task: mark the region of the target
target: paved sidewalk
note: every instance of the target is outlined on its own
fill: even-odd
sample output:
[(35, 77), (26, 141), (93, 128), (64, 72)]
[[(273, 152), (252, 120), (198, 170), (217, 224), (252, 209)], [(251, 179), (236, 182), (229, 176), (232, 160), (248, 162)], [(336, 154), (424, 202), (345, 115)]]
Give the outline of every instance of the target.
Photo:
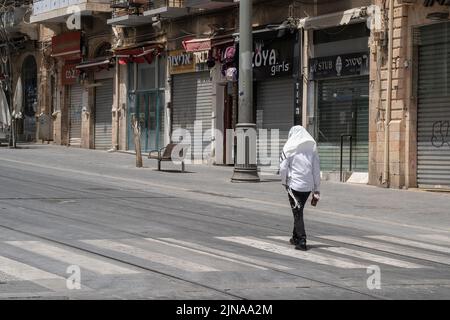
[[(230, 181), (233, 171), (232, 167), (197, 165), (187, 165), (187, 173), (179, 173), (179, 166), (164, 162), (162, 172), (156, 171), (157, 161), (144, 159), (144, 168), (135, 168), (135, 155), (123, 153), (109, 153), (102, 151), (90, 150), (50, 145), (31, 144), (22, 146), (16, 150), (0, 147), (0, 161), (13, 166), (15, 162), (54, 170), (70, 172), (74, 175), (87, 175), (95, 179), (111, 179), (119, 184), (131, 185), (137, 189), (144, 188), (152, 188), (163, 194), (172, 194), (209, 201), (223, 205), (249, 208), (279, 215), (291, 215), (286, 194), (280, 184), (278, 177), (273, 175), (261, 175), (262, 182), (257, 184), (237, 184)], [(321, 190), (322, 194), (320, 205), (316, 208), (307, 207), (306, 218), (333, 224), (351, 225), (355, 227), (368, 228), (374, 231), (389, 231), (390, 226), (396, 232), (404, 227), (404, 233), (417, 232), (440, 232), (447, 234), (450, 229), (450, 193), (434, 193), (415, 190), (402, 190), (384, 189), (371, 186), (346, 184), (323, 181)]]

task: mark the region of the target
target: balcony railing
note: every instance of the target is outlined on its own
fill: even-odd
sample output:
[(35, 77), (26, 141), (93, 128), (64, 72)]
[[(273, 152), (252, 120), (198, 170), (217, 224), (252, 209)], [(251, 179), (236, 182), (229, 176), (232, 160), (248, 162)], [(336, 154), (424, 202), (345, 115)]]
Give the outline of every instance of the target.
[(142, 15), (144, 11), (148, 9), (150, 5), (150, 0), (111, 0), (111, 8), (113, 9), (112, 16), (114, 18), (129, 15)]
[(149, 1), (150, 3), (150, 8), (153, 9), (164, 7), (175, 8), (184, 8), (185, 6), (185, 1), (183, 0), (152, 0), (154, 1)]
[(158, 15), (164, 17), (171, 17), (186, 13), (185, 2), (184, 0), (111, 0), (111, 7), (113, 10), (112, 16), (113, 20), (118, 17), (121, 22), (127, 23), (123, 19), (127, 16), (135, 21), (136, 16), (143, 16), (141, 15), (149, 16)]

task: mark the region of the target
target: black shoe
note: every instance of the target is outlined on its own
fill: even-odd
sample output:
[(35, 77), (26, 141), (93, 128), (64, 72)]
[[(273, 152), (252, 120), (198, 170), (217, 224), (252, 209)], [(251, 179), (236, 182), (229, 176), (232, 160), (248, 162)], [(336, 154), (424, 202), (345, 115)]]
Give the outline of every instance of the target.
[(295, 249), (298, 250), (303, 251), (307, 251), (307, 249), (306, 240), (301, 240), (297, 245), (296, 243)]
[(297, 239), (293, 237), (289, 240), (289, 241), (291, 245), (298, 245), (299, 243), (298, 239)]

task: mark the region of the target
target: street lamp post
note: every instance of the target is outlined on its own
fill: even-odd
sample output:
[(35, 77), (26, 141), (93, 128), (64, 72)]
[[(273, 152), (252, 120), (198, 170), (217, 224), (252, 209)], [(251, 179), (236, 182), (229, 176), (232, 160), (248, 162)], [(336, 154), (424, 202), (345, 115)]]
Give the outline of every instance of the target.
[(252, 0), (241, 0), (239, 10), (239, 85), (238, 124), (236, 125), (237, 145), (237, 149), (234, 172), (231, 182), (260, 182), (257, 167), (256, 142), (256, 125), (253, 118), (253, 76), (252, 59), (253, 45), (252, 22)]

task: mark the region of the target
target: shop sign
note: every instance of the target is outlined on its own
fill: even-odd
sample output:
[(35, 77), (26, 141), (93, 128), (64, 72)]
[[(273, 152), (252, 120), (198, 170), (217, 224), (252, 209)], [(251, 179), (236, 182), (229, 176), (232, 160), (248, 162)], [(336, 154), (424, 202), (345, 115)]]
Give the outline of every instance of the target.
[(52, 37), (52, 56), (57, 57), (62, 57), (66, 58), (67, 57), (80, 56), (81, 50), (81, 32), (77, 31), (73, 32), (64, 33), (60, 35)]
[(199, 71), (203, 70), (202, 65), (206, 64), (208, 57), (208, 51), (188, 52), (184, 50), (175, 50), (168, 53), (168, 59), (170, 74), (178, 74)]
[(277, 33), (269, 32), (268, 33), (254, 34), (254, 51), (252, 57), (253, 62), (254, 78), (256, 80), (260, 80), (277, 77), (293, 75), (295, 70), (294, 65), (294, 49), (297, 43), (296, 34), (298, 33), (288, 34), (282, 37), (277, 37)]
[(327, 78), (337, 78), (347, 76), (352, 76), (369, 75), (369, 54), (365, 52), (363, 53), (345, 54), (341, 55), (316, 58), (310, 59), (309, 68), (310, 66), (310, 79), (315, 80)]
[(62, 85), (72, 85), (76, 83), (80, 73), (79, 69), (76, 68), (76, 64), (67, 64), (69, 65), (64, 65), (62, 68), (61, 79)]
[(177, 74), (193, 72), (195, 71), (195, 55), (191, 52), (187, 52), (183, 50), (177, 50), (169, 52), (168, 57), (168, 62), (169, 66), (170, 74)]

